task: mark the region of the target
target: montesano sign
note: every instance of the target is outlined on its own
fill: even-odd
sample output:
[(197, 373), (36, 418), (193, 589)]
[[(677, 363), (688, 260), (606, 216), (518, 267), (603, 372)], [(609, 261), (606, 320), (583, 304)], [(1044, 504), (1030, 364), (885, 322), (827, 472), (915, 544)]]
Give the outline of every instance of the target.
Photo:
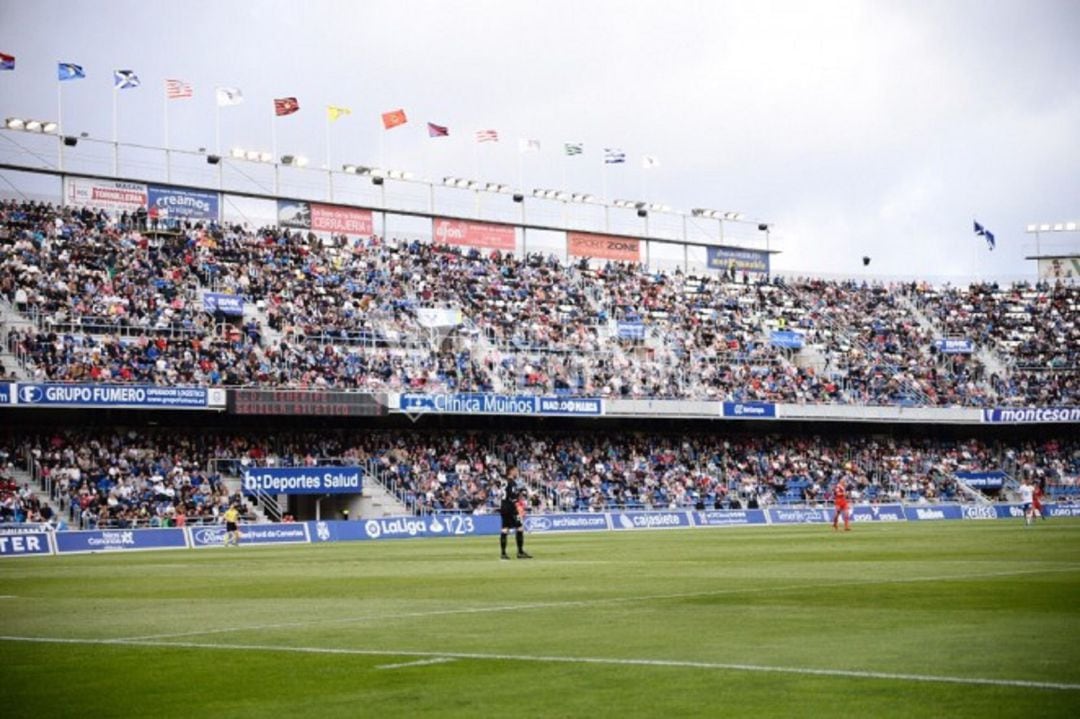
[(467, 247), (488, 248), (511, 251), (516, 250), (516, 234), (514, 226), (446, 219), (436, 217), (433, 221), (433, 238), (436, 243)]
[(632, 238), (573, 232), (567, 232), (567, 253), (571, 256), (634, 262), (641, 262), (641, 241)]

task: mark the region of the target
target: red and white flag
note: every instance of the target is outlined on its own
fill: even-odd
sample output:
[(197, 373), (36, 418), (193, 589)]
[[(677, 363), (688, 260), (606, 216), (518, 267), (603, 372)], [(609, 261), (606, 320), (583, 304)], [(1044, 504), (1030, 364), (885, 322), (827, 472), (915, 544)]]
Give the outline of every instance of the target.
[(289, 115), (297, 112), (300, 108), (297, 98), (292, 97), (274, 99), (274, 103), (275, 115), (280, 116)]
[(492, 129), (478, 130), (475, 135), (477, 143), (490, 142), (498, 142), (499, 139), (497, 131)]
[(167, 99), (178, 99), (189, 98), (193, 96), (193, 87), (188, 83), (181, 80), (171, 79), (165, 79), (165, 88)]

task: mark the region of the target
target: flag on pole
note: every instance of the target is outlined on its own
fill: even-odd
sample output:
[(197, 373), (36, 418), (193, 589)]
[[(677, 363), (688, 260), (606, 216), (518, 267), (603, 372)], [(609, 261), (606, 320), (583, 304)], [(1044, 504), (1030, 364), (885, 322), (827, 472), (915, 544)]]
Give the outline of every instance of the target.
[(15, 70), (15, 56), (2, 53), (0, 53), (0, 70)]
[(617, 148), (604, 148), (604, 164), (623, 164), (626, 160), (625, 152)]
[(449, 132), (448, 127), (438, 125), (429, 121), (427, 125), (429, 137), (445, 137), (449, 136)]
[(392, 111), (386, 112), (381, 115), (382, 122), (384, 126), (384, 129), (388, 130), (407, 123), (407, 118), (404, 109), (398, 109)]
[(114, 70), (114, 89), (130, 89), (138, 87), (141, 83), (135, 72), (131, 70)]
[(497, 131), (492, 129), (488, 129), (484, 130), (478, 130), (475, 134), (476, 142), (480, 143), (489, 142), (498, 142), (499, 139)]
[(64, 81), (82, 79), (86, 77), (83, 67), (77, 64), (71, 63), (64, 63), (62, 62), (58, 64), (58, 81)]
[(330, 121), (335, 121), (343, 116), (351, 115), (351, 109), (345, 107), (329, 105), (327, 108), (328, 117)]
[(241, 104), (244, 99), (240, 89), (233, 87), (217, 87), (215, 93), (217, 106), (233, 106)]
[(189, 98), (193, 96), (193, 87), (188, 83), (180, 80), (172, 79), (165, 79), (165, 88), (167, 99), (178, 99)]
[(973, 229), (976, 235), (982, 236), (986, 240), (989, 250), (994, 250), (996, 246), (996, 242), (994, 234), (981, 225), (978, 221), (973, 221)]
[(565, 155), (570, 156), (583, 154), (584, 150), (584, 144), (580, 142), (566, 142), (564, 145)]
[(642, 158), (642, 169), (648, 169), (660, 166), (660, 164), (657, 158), (653, 156), (648, 155), (644, 155)]
[(297, 112), (300, 108), (298, 101), (296, 97), (287, 97), (285, 98), (277, 98), (273, 100), (274, 105), (275, 115), (282, 116), (289, 115)]
[(519, 151), (523, 154), (533, 152), (539, 152), (541, 148), (541, 144), (539, 140), (535, 139), (519, 139), (518, 141)]

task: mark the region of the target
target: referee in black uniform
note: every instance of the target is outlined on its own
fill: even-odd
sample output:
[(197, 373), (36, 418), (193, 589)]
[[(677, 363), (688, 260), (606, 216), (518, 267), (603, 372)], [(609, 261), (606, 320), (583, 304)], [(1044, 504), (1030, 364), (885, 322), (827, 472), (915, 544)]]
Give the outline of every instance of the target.
[(531, 555), (524, 551), (523, 511), (518, 505), (518, 499), (524, 495), (524, 488), (516, 482), (517, 472), (516, 468), (511, 468), (503, 493), (500, 506), (501, 522), (500, 544), (501, 554), (501, 559), (508, 560), (507, 547), (509, 531), (514, 530), (517, 549), (517, 559), (532, 559)]

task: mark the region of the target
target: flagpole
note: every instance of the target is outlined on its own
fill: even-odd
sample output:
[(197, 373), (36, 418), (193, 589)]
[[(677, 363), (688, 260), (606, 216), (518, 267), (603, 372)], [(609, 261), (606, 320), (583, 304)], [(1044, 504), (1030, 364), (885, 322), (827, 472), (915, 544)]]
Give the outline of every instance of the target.
[(113, 176), (118, 177), (118, 132), (117, 128), (118, 120), (118, 96), (119, 92), (114, 84), (113, 107), (113, 131), (112, 135), (113, 151)]
[(274, 175), (274, 195), (279, 194), (279, 174), (276, 133), (276, 115), (271, 115), (271, 136), (272, 140), (271, 144), (272, 148), (271, 150)]
[(57, 96), (58, 102), (57, 120), (58, 134), (60, 141), (58, 144), (58, 169), (63, 171), (63, 146), (64, 148), (63, 137), (62, 110), (62, 91), (63, 83), (58, 79), (57, 84), (58, 92)]
[(171, 182), (171, 174), (169, 124), (169, 100), (167, 86), (163, 94), (164, 112), (164, 144), (165, 150), (166, 178), (168, 182)]
[(332, 176), (331, 153), (331, 142), (330, 133), (331, 129), (330, 112), (328, 107), (325, 124), (325, 138), (326, 150), (325, 159), (327, 171), (327, 191), (329, 200), (333, 202), (333, 187)]

